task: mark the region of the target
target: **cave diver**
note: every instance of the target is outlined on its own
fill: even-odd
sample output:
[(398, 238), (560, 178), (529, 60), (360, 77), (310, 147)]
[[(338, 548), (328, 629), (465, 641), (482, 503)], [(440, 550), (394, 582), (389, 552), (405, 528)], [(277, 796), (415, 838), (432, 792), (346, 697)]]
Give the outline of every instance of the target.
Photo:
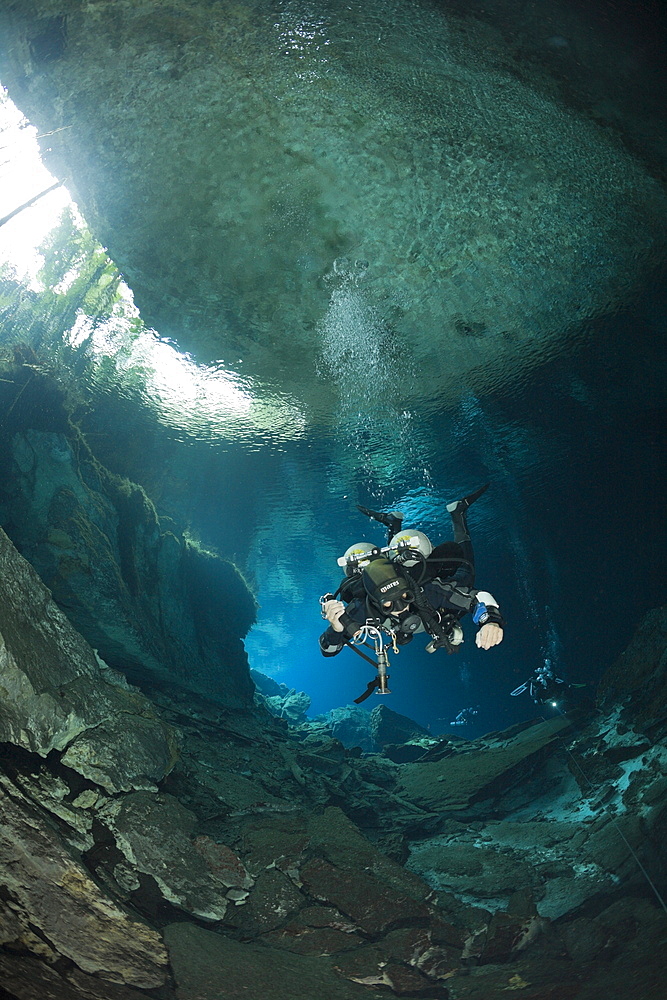
[(560, 708), (564, 703), (568, 692), (576, 688), (584, 688), (586, 684), (569, 684), (555, 674), (551, 666), (551, 662), (547, 659), (543, 665), (537, 668), (533, 675), (511, 692), (511, 696), (516, 697), (527, 691), (536, 705), (548, 705), (554, 708)]
[(378, 674), (357, 702), (362, 701), (376, 689), (378, 694), (389, 694), (386, 651), (390, 646), (395, 653), (421, 631), (431, 636), (426, 648), (430, 654), (443, 647), (449, 653), (457, 652), (464, 638), (460, 621), (469, 611), (477, 627), (476, 646), (486, 650), (502, 642), (504, 623), (495, 598), (488, 592), (475, 589), (474, 553), (467, 525), (467, 509), (489, 488), (486, 484), (473, 493), (446, 506), (453, 525), (454, 540), (434, 546), (422, 531), (402, 528), (403, 515), (399, 511), (379, 512), (357, 505), (362, 513), (386, 526), (388, 530), (388, 545), (382, 549), (366, 541), (351, 545), (337, 562), (346, 573), (335, 594), (327, 593), (320, 598), (322, 616), (330, 624), (319, 640), (321, 652), (326, 658), (336, 655), (347, 645), (370, 662), (375, 662), (358, 649), (358, 645), (372, 646), (377, 659)]
[(479, 706), (474, 707), (463, 708), (457, 715), (454, 720), (449, 723), (450, 726), (460, 726), (467, 725), (472, 722), (474, 717), (478, 715), (479, 710)]

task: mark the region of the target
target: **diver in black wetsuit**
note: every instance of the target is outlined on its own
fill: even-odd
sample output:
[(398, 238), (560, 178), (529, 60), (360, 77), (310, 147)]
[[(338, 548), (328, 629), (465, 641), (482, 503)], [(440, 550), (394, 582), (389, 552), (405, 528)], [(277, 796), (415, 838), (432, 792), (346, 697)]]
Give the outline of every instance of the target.
[(490, 649), (502, 641), (504, 623), (496, 601), (490, 593), (474, 589), (474, 555), (466, 518), (467, 510), (487, 488), (488, 483), (474, 493), (448, 505), (454, 531), (454, 541), (442, 543), (434, 549), (423, 532), (402, 529), (402, 515), (398, 512), (382, 513), (359, 507), (363, 513), (387, 526), (389, 535), (389, 549), (381, 550), (365, 542), (351, 546), (338, 563), (345, 566), (346, 577), (335, 595), (328, 594), (321, 598), (322, 614), (330, 625), (320, 637), (320, 647), (324, 656), (334, 656), (370, 622), (392, 631), (398, 645), (410, 642), (415, 633), (425, 631), (432, 637), (426, 648), (429, 653), (443, 647), (453, 653), (464, 640), (460, 620), (469, 611), (478, 627), (476, 643), (479, 648)]
[(536, 705), (548, 705), (555, 708), (565, 707), (567, 696), (580, 689), (584, 689), (586, 685), (581, 683), (573, 684), (566, 682), (555, 674), (548, 659), (544, 665), (540, 666), (528, 680), (513, 690), (510, 694), (515, 697), (523, 693), (527, 690)]
[(479, 710), (479, 706), (474, 707), (463, 708), (457, 715), (455, 719), (448, 724), (451, 726), (460, 726), (467, 725), (473, 721), (474, 717), (478, 715)]

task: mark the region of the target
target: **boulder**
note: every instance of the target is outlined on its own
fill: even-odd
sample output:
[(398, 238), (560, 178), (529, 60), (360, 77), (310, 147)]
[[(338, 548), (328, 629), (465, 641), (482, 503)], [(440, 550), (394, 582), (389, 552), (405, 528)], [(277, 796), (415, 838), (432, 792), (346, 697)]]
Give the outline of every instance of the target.
[(353, 705), (345, 705), (331, 710), (324, 716), (335, 738), (339, 740), (345, 747), (359, 747), (363, 750), (371, 752), (377, 749), (373, 736), (370, 730), (370, 713), (359, 706)]
[(504, 783), (515, 783), (522, 768), (526, 774), (559, 746), (558, 737), (572, 725), (566, 717), (558, 717), (520, 731), (511, 737), (477, 741), (458, 753), (442, 759), (403, 765), (399, 781), (399, 788), (406, 797), (432, 811), (443, 812), (461, 810), (471, 803), (497, 791)]
[(124, 717), (116, 716), (101, 722), (96, 728), (87, 730), (70, 743), (62, 759), (63, 764), (70, 767), (105, 789), (109, 793), (142, 789), (156, 791), (157, 785), (174, 766), (179, 747), (174, 730), (158, 720), (136, 716), (130, 726)]
[(378, 748), (388, 744), (403, 744), (424, 737), (428, 739), (432, 739), (430, 732), (411, 719), (394, 711), (383, 704), (379, 704), (370, 712), (370, 731), (375, 743)]
[(283, 926), (288, 918), (304, 906), (305, 898), (289, 877), (277, 868), (270, 868), (259, 873), (256, 878), (247, 902), (227, 915), (226, 924), (240, 929), (252, 936), (264, 934)]
[(253, 881), (236, 855), (228, 848), (202, 836), (195, 840), (192, 836), (197, 823), (196, 817), (172, 796), (164, 794), (153, 795), (146, 792), (136, 792), (119, 799), (110, 800), (99, 812), (99, 818), (111, 832), (119, 849), (135, 872), (151, 877), (166, 901), (204, 920), (217, 921), (224, 917), (229, 901), (244, 898)]
[(358, 872), (368, 873), (399, 895), (409, 897), (421, 904), (430, 894), (429, 885), (419, 877), (391, 859), (378, 849), (345, 814), (339, 807), (327, 807), (323, 812), (310, 818), (308, 823), (309, 849), (337, 867), (352, 874)]
[(221, 996), (228, 1000), (246, 1000), (268, 996), (275, 1000), (312, 1000), (315, 996), (332, 1000), (386, 1000), (386, 992), (371, 991), (339, 978), (328, 959), (306, 955), (297, 955), (264, 945), (239, 942), (189, 923), (175, 923), (165, 927), (164, 936), (176, 982), (178, 1000), (202, 1000)]
[(54, 826), (14, 788), (9, 794), (7, 782), (0, 792), (0, 803), (3, 819), (0, 835), (0, 865), (4, 892), (13, 903), (13, 926), (4, 920), (4, 942), (54, 961), (61, 955), (72, 961), (83, 971), (114, 982), (145, 989), (157, 987), (165, 983), (167, 958), (160, 935), (146, 924), (125, 912), (102, 891), (73, 852), (66, 847)]
[(311, 703), (311, 697), (304, 692), (299, 692), (294, 689), (290, 689), (283, 685), (285, 691), (266, 698), (267, 707), (276, 717), (286, 719), (297, 724), (306, 721), (306, 713)]
[(333, 904), (352, 920), (364, 935), (376, 936), (403, 922), (428, 922), (429, 912), (427, 907), (406, 895), (399, 893), (380, 880), (361, 871), (351, 871), (334, 866), (321, 859), (312, 859), (300, 869), (299, 876), (306, 890), (313, 898)]

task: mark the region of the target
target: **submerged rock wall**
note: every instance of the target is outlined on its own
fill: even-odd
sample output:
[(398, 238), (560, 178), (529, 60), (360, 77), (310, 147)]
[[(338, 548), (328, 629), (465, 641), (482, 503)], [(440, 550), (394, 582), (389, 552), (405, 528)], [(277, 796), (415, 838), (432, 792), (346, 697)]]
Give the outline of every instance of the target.
[(254, 619), (255, 601), (236, 567), (188, 541), (173, 522), (161, 519), (141, 487), (112, 474), (96, 460), (84, 438), (70, 418), (64, 394), (38, 365), (19, 362), (6, 368), (0, 392), (6, 417), (0, 430), (3, 447), (0, 463), (0, 523), (42, 578), (72, 622), (109, 663), (140, 683), (149, 675), (167, 678), (221, 700), (221, 704), (239, 707), (252, 705), (253, 690), (242, 640)]
[(238, 1000), (269, 995), (279, 1000), (387, 1000), (497, 1000), (518, 988), (535, 1000), (598, 1000), (623, 979), (631, 979), (636, 996), (656, 1000), (663, 972), (659, 942), (667, 929), (645, 877), (659, 888), (665, 859), (659, 833), (667, 805), (663, 749), (632, 721), (631, 705), (589, 718), (561, 718), (524, 725), (474, 741), (431, 740), (421, 759), (409, 764), (343, 747), (321, 723), (294, 727), (261, 711), (233, 711), (176, 686), (156, 685), (150, 701), (102, 662), (57, 608), (35, 572), (0, 531), (0, 795), (4, 826), (0, 835), (0, 968), (5, 996), (19, 1000), (131, 1000), (150, 995), (166, 1000)]

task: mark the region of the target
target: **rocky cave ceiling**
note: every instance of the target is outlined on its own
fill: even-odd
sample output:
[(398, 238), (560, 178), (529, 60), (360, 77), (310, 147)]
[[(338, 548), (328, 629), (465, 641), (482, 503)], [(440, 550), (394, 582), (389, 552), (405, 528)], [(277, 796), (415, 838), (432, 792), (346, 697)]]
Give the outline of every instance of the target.
[(336, 402), (355, 380), (380, 381), (383, 404), (400, 383), (400, 402), (448, 403), (463, 382), (477, 390), (520, 378), (526, 368), (570, 346), (570, 338), (629, 295), (660, 256), (667, 202), (660, 187), (609, 124), (577, 109), (542, 62), (520, 60), (498, 31), (476, 19), (464, 21), (429, 4), (246, 3), (40, 0), (10, 4), (1, 14), (4, 82), (21, 108), (47, 137), (41, 141), (48, 169), (67, 183), (91, 227), (124, 274), (147, 323), (204, 362), (218, 360), (295, 397), (315, 418), (330, 421)]

